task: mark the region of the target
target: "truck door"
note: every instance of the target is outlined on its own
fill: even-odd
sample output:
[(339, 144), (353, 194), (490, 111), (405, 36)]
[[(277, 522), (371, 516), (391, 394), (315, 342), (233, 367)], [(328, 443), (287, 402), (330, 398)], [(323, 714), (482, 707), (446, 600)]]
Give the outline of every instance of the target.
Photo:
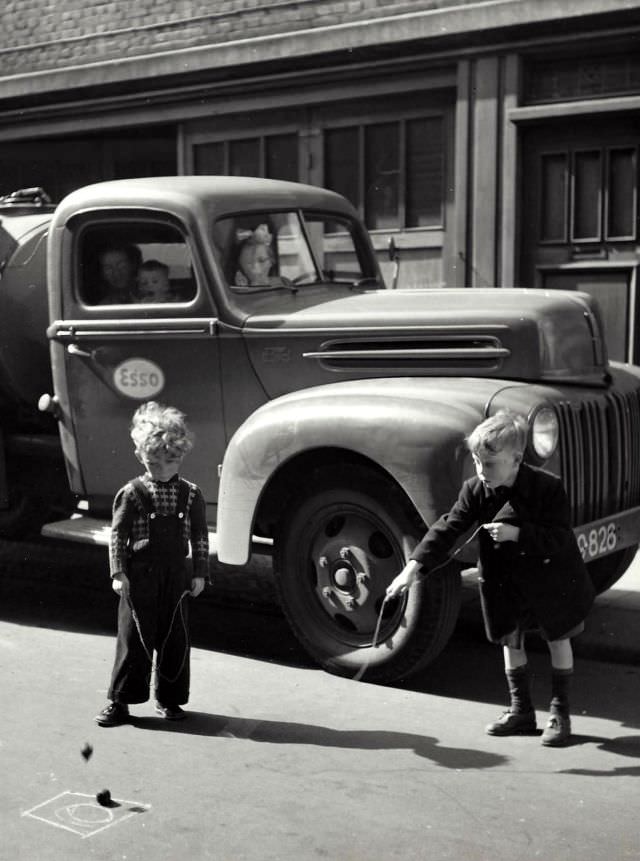
[(143, 470), (135, 458), (129, 432), (132, 414), (142, 402), (153, 400), (182, 409), (195, 436), (195, 447), (183, 463), (182, 474), (200, 484), (208, 504), (215, 505), (218, 487), (217, 467), (225, 449), (216, 312), (191, 240), (177, 219), (152, 213), (137, 216), (125, 211), (118, 219), (111, 210), (108, 217), (85, 216), (73, 222), (72, 243), (67, 251), (69, 276), (62, 279), (61, 316), (51, 324), (55, 386), (70, 433), (62, 433), (73, 490), (85, 496), (93, 513), (107, 513), (116, 489)]

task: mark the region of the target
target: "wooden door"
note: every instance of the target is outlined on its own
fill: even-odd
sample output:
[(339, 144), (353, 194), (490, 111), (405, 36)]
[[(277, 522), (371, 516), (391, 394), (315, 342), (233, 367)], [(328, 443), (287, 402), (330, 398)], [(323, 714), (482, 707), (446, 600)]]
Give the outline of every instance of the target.
[(520, 221), (520, 286), (552, 289), (584, 290), (596, 298), (602, 308), (610, 358), (623, 361), (640, 361), (635, 307), (636, 275), (639, 253), (637, 200), (638, 196), (638, 144), (640, 140), (640, 118), (635, 116), (616, 120), (609, 118), (562, 121), (528, 130), (523, 136), (522, 207)]

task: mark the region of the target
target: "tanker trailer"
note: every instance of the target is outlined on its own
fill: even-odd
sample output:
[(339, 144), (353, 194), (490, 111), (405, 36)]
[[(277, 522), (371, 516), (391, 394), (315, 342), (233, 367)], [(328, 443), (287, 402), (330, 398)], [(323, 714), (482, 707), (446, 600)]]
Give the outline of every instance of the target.
[(58, 427), (54, 414), (37, 409), (40, 396), (52, 388), (48, 340), (46, 334), (48, 319), (48, 305), (46, 283), (46, 253), (48, 229), (54, 207), (41, 189), (25, 189), (0, 199), (0, 537), (17, 537), (31, 531), (37, 533), (45, 519), (58, 508), (69, 510), (73, 498), (69, 491), (59, 439)]

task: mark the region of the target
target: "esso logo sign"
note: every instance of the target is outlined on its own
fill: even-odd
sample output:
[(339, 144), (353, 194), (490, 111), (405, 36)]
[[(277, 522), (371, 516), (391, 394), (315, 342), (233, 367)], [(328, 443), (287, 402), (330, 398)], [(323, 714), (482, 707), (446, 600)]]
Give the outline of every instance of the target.
[(129, 398), (143, 400), (153, 397), (163, 390), (165, 383), (165, 378), (162, 369), (154, 363), (144, 358), (130, 358), (120, 363), (115, 369), (113, 375), (114, 385), (119, 392)]

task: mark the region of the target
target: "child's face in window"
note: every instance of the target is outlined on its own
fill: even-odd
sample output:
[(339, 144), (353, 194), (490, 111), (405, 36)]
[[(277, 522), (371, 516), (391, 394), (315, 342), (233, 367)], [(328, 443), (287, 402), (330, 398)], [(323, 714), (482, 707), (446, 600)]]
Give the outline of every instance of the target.
[(138, 275), (138, 296), (140, 301), (144, 303), (156, 303), (169, 301), (170, 297), (170, 283), (167, 273), (161, 269), (141, 270)]
[(478, 477), (486, 487), (495, 488), (502, 486), (511, 486), (515, 480), (522, 459), (520, 454), (506, 450), (498, 453), (483, 451), (476, 452), (472, 454), (474, 464)]
[(266, 245), (260, 243), (246, 246), (241, 252), (239, 258), (239, 267), (248, 280), (251, 286), (264, 286), (269, 284), (268, 276), (272, 265), (272, 257)]
[(136, 449), (136, 455), (138, 459), (144, 466), (147, 472), (152, 479), (158, 481), (167, 481), (175, 475), (179, 470), (183, 457), (167, 454), (161, 451), (150, 453), (146, 453)]

